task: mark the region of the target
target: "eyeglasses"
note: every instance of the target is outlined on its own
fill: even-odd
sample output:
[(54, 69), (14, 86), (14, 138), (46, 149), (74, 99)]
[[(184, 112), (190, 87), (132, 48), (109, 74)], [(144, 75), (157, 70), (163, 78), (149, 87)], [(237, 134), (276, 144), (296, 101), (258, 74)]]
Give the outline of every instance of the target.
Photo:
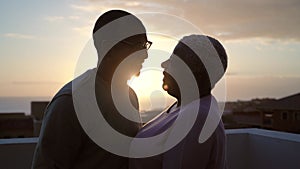
[(147, 49), (147, 50), (151, 47), (152, 43), (152, 42), (147, 40), (146, 42), (140, 43), (142, 42), (138, 43), (134, 43), (124, 40), (122, 41), (120, 41), (127, 44), (128, 45), (133, 46), (131, 47), (136, 47), (140, 49)]

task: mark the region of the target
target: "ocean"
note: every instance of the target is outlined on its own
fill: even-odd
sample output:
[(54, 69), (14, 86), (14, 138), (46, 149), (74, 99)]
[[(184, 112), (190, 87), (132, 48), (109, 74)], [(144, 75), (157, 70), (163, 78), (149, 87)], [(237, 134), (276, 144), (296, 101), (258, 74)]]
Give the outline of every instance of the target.
[[(26, 115), (30, 115), (31, 111), (31, 102), (34, 101), (49, 101), (53, 98), (51, 97), (0, 97), (0, 114), (3, 113), (25, 113)], [(163, 108), (157, 109), (158, 108), (155, 109), (146, 111), (142, 111), (141, 116), (143, 120), (143, 122), (147, 122), (158, 114), (163, 110)]]
[[(0, 97), (0, 114), (3, 113), (25, 113), (26, 115), (30, 115), (31, 111), (31, 102), (34, 101), (50, 101), (52, 97)], [(150, 111), (149, 111), (142, 113), (141, 114), (142, 117), (144, 122), (149, 120), (158, 114), (162, 110), (152, 110)]]
[(51, 97), (0, 97), (0, 113), (13, 113), (15, 112), (24, 113), (28, 115), (31, 113), (31, 102), (34, 101), (50, 101), (51, 99)]

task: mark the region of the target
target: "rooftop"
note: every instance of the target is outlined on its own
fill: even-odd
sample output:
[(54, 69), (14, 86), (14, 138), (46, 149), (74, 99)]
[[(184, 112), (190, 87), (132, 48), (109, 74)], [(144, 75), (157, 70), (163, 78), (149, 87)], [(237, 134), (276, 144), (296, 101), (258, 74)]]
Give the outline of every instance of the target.
[[(233, 129), (231, 130), (226, 130), (227, 140), (227, 160), (229, 169), (267, 169), (265, 168), (280, 169), (284, 168), (293, 169), (300, 169), (300, 163), (299, 159), (300, 155), (300, 134), (293, 134), (282, 132), (259, 129)], [(18, 168), (29, 169), (31, 164), (33, 154), (38, 138), (23, 138), (21, 139), (0, 139), (0, 164), (1, 168), (20, 169)]]

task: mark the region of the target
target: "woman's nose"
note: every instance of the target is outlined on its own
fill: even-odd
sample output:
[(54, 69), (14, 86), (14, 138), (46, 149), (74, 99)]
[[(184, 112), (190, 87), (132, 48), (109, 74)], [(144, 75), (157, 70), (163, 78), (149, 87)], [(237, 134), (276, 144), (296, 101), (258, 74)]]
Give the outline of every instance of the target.
[(161, 63), (161, 67), (163, 68), (167, 68), (169, 66), (170, 60), (169, 59)]

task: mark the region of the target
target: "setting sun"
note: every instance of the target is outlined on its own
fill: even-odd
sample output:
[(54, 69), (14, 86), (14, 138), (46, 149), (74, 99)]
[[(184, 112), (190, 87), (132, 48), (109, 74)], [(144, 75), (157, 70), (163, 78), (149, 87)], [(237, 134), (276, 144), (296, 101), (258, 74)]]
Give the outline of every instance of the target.
[(148, 51), (149, 57), (145, 61), (141, 70), (139, 77), (134, 76), (127, 82), (135, 91), (138, 97), (140, 106), (140, 111), (143, 112), (153, 110), (163, 109), (175, 101), (173, 97), (169, 96), (167, 92), (163, 90), (162, 85), (163, 73), (162, 75), (163, 70), (161, 67), (161, 63), (169, 58), (171, 54), (173, 49), (178, 42), (174, 38), (161, 35), (153, 33), (150, 33), (148, 39), (155, 42)]
[(173, 98), (169, 96), (167, 92), (165, 92), (162, 88), (162, 79), (163, 77), (162, 70), (151, 68), (145, 68), (147, 69), (142, 69), (142, 70), (139, 77), (132, 77), (132, 79), (128, 81), (128, 83), (135, 91), (138, 97), (140, 104), (140, 109), (142, 112), (151, 110), (155, 110), (164, 108), (173, 102), (174, 100)]

